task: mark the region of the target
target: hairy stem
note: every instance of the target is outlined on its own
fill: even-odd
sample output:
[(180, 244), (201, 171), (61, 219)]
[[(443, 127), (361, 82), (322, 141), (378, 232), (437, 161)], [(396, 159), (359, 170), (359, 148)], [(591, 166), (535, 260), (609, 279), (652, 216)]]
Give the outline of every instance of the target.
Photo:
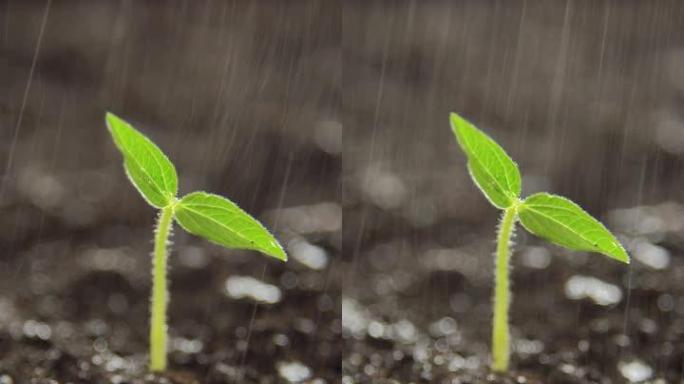
[(162, 209), (157, 223), (153, 259), (152, 277), (153, 281), (151, 304), (150, 345), (150, 370), (154, 372), (160, 372), (165, 370), (167, 365), (167, 320), (166, 315), (168, 299), (167, 266), (167, 244), (171, 231), (172, 221), (174, 212), (173, 204)]
[(492, 368), (495, 372), (503, 372), (508, 371), (510, 350), (509, 315), (510, 295), (509, 268), (510, 248), (510, 244), (517, 216), (517, 206), (513, 205), (504, 211), (498, 234), (495, 269), (494, 317), (493, 322), (492, 345), (492, 353), (493, 357)]

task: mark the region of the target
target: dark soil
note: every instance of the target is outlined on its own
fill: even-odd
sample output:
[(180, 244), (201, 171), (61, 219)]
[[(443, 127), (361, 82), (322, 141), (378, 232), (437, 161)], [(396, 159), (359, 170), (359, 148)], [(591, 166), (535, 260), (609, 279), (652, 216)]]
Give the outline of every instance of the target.
[[(147, 373), (146, 359), (148, 323), (149, 267), (146, 247), (151, 245), (142, 232), (136, 234), (131, 228), (120, 227), (89, 233), (85, 238), (45, 241), (17, 252), (17, 257), (4, 261), (0, 273), (3, 294), (0, 300), (0, 380), (3, 384), (28, 382), (37, 383), (283, 383), (287, 377), (298, 377), (315, 382), (336, 382), (339, 378), (341, 351), (338, 340), (341, 332), (337, 281), (325, 271), (310, 270), (293, 260), (284, 266), (250, 253), (230, 252), (204, 245), (186, 236), (178, 236), (171, 260), (170, 351), (170, 370), (166, 375), (156, 376)], [(281, 288), (282, 298), (277, 303), (257, 305), (253, 300), (230, 297), (225, 288), (225, 280), (238, 275), (252, 277)], [(326, 236), (319, 236), (320, 245), (332, 250)]]
[[(405, 382), (450, 383), (621, 383), (630, 378), (635, 382), (671, 383), (681, 379), (684, 366), (684, 302), (680, 299), (683, 293), (684, 259), (681, 234), (660, 234), (663, 254), (669, 265), (648, 264), (654, 248), (631, 245), (632, 255), (637, 255), (628, 268), (599, 255), (567, 252), (552, 248), (550, 253), (537, 245), (538, 241), (520, 233), (513, 261), (513, 283), (514, 299), (511, 314), (513, 341), (512, 371), (506, 376), (493, 376), (488, 372), (490, 329), (494, 223), (491, 223), (492, 235), (470, 235), (450, 247), (439, 247), (435, 244), (414, 246), (405, 241), (388, 240), (363, 251), (354, 268), (356, 279), (343, 302), (343, 322), (347, 353), (343, 365), (344, 383), (384, 383)], [(598, 298), (580, 298), (577, 290), (594, 286), (583, 277), (593, 277), (603, 282), (597, 290)]]

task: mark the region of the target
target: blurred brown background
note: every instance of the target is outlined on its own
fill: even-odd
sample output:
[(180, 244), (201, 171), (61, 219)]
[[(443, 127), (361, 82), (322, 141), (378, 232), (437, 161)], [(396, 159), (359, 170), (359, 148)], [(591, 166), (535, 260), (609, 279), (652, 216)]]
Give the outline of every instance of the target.
[(459, 217), (488, 212), (486, 201), (473, 192), (448, 124), (448, 112), (457, 111), (493, 136), (519, 164), (524, 177), (525, 194), (544, 189), (570, 195), (595, 212), (621, 206), (679, 198), (683, 175), (684, 135), (683, 95), (684, 89), (684, 8), (679, 1), (550, 1), (464, 1), (390, 2), (354, 2), (344, 7), (344, 37), (345, 173), (350, 200), (365, 171), (377, 168), (398, 176), (404, 191), (398, 211), (409, 216), (414, 204), (424, 205), (434, 218)]
[[(0, 7), (2, 14), (2, 152), (3, 170), (10, 182), (31, 166), (73, 172), (102, 169), (118, 184), (122, 180), (118, 155), (111, 147), (102, 119), (106, 109), (126, 117), (150, 135), (178, 165), (182, 191), (204, 188), (220, 192), (228, 190), (249, 209), (277, 205), (286, 170), (290, 169), (288, 188), (299, 189), (287, 194), (294, 200), (335, 196), (334, 173), (336, 163), (327, 157), (315, 140), (338, 126), (340, 73), (339, 26), (333, 22), (334, 9), (312, 2), (268, 2), (263, 4), (243, 2), (167, 2), (104, 1), (100, 2), (67, 1), (53, 2), (48, 12), (43, 1), (5, 1)], [(128, 215), (144, 206), (127, 185), (111, 187), (112, 198), (117, 214)], [(323, 181), (304, 185), (297, 181), (310, 177)], [(30, 71), (39, 46), (34, 72)], [(27, 101), (20, 116), (25, 92)]]

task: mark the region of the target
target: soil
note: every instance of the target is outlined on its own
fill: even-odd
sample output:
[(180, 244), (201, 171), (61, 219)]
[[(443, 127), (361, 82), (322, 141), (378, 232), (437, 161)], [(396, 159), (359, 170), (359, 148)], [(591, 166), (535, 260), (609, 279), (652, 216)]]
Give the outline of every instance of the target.
[[(344, 265), (354, 279), (343, 300), (343, 324), (346, 352), (343, 364), (343, 383), (611, 383), (634, 382), (667, 383), (680, 381), (684, 367), (684, 308), (682, 278), (684, 274), (684, 250), (681, 233), (665, 232), (654, 235), (660, 240), (659, 246), (623, 237), (632, 253), (632, 264), (626, 266), (599, 255), (566, 251), (546, 245), (519, 229), (512, 266), (513, 302), (511, 313), (513, 353), (511, 373), (495, 376), (488, 371), (490, 341), (494, 222), (488, 223), (492, 233), (471, 233), (457, 241), (441, 238), (448, 233), (458, 233), (455, 224), (441, 223), (450, 230), (414, 231), (409, 242), (407, 233), (362, 246), (356, 263)], [(676, 205), (642, 208), (665, 217)], [(614, 227), (619, 229), (620, 210), (608, 215)], [(438, 246), (435, 238), (439, 238), (450, 246)]]
[[(3, 295), (0, 299), (0, 383), (270, 383), (287, 382), (286, 377), (305, 379), (315, 383), (329, 383), (338, 381), (341, 350), (338, 340), (341, 331), (336, 278), (329, 278), (330, 271), (315, 271), (298, 264), (294, 259), (286, 265), (255, 258), (255, 254), (224, 251), (187, 236), (177, 236), (171, 263), (170, 341), (169, 372), (163, 375), (147, 374), (147, 350), (149, 279), (149, 266), (145, 248), (150, 246), (149, 239), (127, 227), (113, 227), (66, 239), (45, 240), (26, 249), (16, 250), (16, 258), (4, 258), (0, 274)], [(229, 297), (225, 286), (227, 279), (236, 276), (252, 276), (281, 290), (281, 299), (272, 304), (259, 304), (248, 298)], [(317, 243), (328, 248), (325, 235)]]

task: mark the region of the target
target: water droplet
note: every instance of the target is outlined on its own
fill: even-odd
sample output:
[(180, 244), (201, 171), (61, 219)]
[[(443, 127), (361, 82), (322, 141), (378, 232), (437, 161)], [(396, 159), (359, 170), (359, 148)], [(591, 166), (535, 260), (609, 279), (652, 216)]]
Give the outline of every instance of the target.
[(23, 332), (24, 336), (30, 339), (49, 340), (52, 334), (52, 330), (48, 324), (40, 322), (33, 320), (27, 320), (23, 325)]
[(290, 241), (287, 247), (290, 255), (296, 260), (305, 266), (315, 270), (322, 270), (328, 265), (328, 257), (326, 251), (320, 247), (312, 244), (302, 238), (298, 237)]
[(444, 317), (436, 322), (435, 322), (430, 325), (430, 332), (434, 337), (438, 337), (450, 335), (457, 331), (457, 323), (453, 318), (449, 317)]
[(277, 367), (279, 375), (284, 379), (291, 383), (299, 383), (309, 379), (311, 376), (311, 372), (310, 368), (303, 364), (299, 362), (294, 361), (292, 362), (282, 362), (278, 363)]
[(361, 184), (362, 189), (368, 200), (383, 209), (388, 210), (399, 207), (405, 200), (408, 192), (403, 181), (395, 174), (389, 171), (380, 169), (376, 166), (372, 166), (367, 169), (365, 174), (362, 178)]
[(672, 295), (665, 293), (660, 295), (657, 299), (657, 304), (659, 309), (664, 312), (668, 312), (673, 310), (674, 308), (674, 300), (672, 296)]
[(209, 262), (209, 259), (205, 252), (203, 248), (196, 246), (186, 246), (180, 250), (179, 255), (179, 262), (184, 266), (195, 269), (200, 269), (206, 267)]
[(283, 347), (287, 347), (290, 343), (290, 341), (286, 334), (279, 333), (273, 336), (273, 343), (278, 346)]
[(282, 297), (281, 291), (277, 286), (269, 284), (248, 276), (230, 276), (225, 283), (225, 289), (228, 296), (238, 299), (248, 298), (254, 301), (270, 304), (278, 303)]
[(286, 271), (281, 275), (280, 282), (282, 287), (287, 290), (288, 289), (292, 289), (296, 288), (299, 284), (299, 277), (294, 272), (290, 271)]
[(18, 180), (18, 188), (20, 192), (27, 196), (35, 206), (45, 210), (50, 210), (55, 208), (62, 204), (64, 199), (68, 196), (68, 191), (60, 180), (53, 175), (32, 167), (30, 167), (20, 173)]
[(596, 304), (606, 306), (618, 303), (622, 298), (622, 292), (618, 286), (604, 282), (596, 278), (587, 276), (575, 275), (568, 280), (565, 285), (565, 293), (567, 297), (574, 300), (578, 300), (588, 298), (595, 302)]
[(366, 332), (366, 330), (369, 326), (370, 321), (370, 317), (368, 313), (359, 303), (352, 299), (344, 297), (342, 300), (342, 326), (345, 331), (350, 333), (357, 338), (362, 338)]
[(417, 336), (417, 331), (415, 326), (409, 321), (405, 319), (403, 319), (393, 324), (391, 328), (392, 334), (392, 338), (396, 339), (404, 343), (410, 343), (414, 342)]
[(544, 349), (544, 343), (539, 340), (521, 339), (517, 339), (514, 343), (514, 348), (518, 353), (523, 354), (530, 355), (537, 354), (541, 353)]
[(651, 378), (653, 374), (653, 369), (648, 365), (639, 359), (635, 359), (628, 362), (626, 361), (622, 361), (618, 363), (618, 369), (622, 375), (624, 377), (631, 382), (641, 382), (647, 380)]
[(533, 246), (529, 246), (522, 252), (521, 256), (521, 260), (524, 266), (534, 269), (545, 269), (550, 265), (551, 261), (551, 257), (550, 253), (547, 248), (543, 247)]
[(382, 323), (378, 321), (372, 320), (368, 326), (368, 335), (373, 338), (383, 338), (384, 336), (386, 326)]
[(633, 256), (639, 261), (650, 268), (658, 270), (667, 268), (670, 263), (670, 254), (668, 250), (660, 246), (651, 243), (643, 239), (641, 239), (635, 242), (633, 252)]
[(173, 349), (180, 352), (187, 354), (196, 354), (202, 351), (204, 345), (202, 341), (198, 339), (190, 339), (179, 337), (173, 339)]
[(577, 367), (571, 364), (565, 363), (564, 363), (560, 365), (560, 370), (564, 373), (570, 375), (574, 375), (577, 369)]

